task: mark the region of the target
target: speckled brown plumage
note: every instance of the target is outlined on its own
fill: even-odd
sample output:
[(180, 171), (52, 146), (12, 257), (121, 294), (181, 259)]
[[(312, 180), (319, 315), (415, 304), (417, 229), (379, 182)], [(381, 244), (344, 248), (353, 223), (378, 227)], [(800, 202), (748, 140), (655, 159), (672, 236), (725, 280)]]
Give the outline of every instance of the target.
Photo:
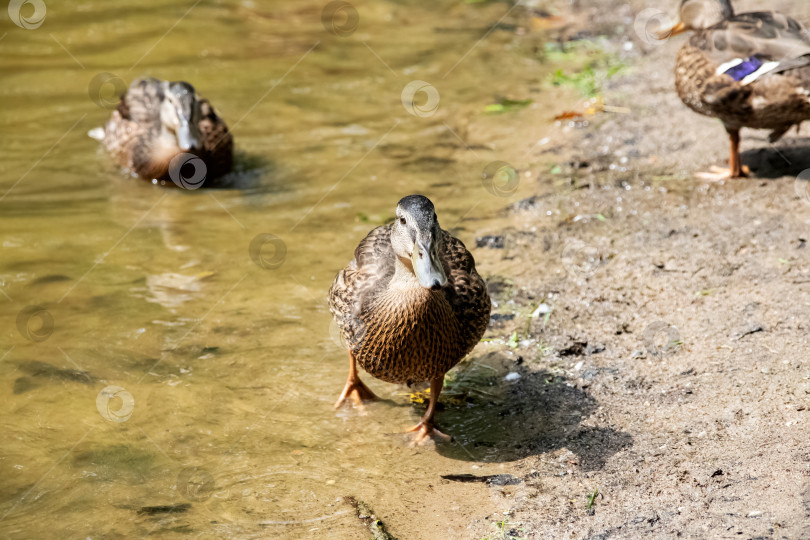
[[(776, 140), (793, 125), (810, 118), (810, 40), (802, 25), (790, 17), (774, 12), (738, 14), (708, 29), (696, 31), (678, 54), (675, 71), (677, 92), (685, 104), (698, 113), (720, 119), (729, 131), (746, 127), (772, 130), (772, 140)], [(716, 74), (718, 67), (734, 58), (747, 58), (755, 56), (764, 61), (780, 62), (779, 68), (749, 84), (742, 84), (726, 74)]]
[(409, 384), (441, 377), (476, 346), (488, 325), (491, 305), (484, 281), (476, 272), (473, 258), (461, 241), (442, 230), (440, 258), (448, 279), (447, 284), (436, 292), (425, 288), (400, 289), (393, 281), (396, 257), (390, 241), (391, 224), (373, 229), (356, 249), (354, 260), (337, 275), (329, 291), (330, 309), (347, 342), (350, 351), (363, 368), (374, 377), (388, 382)]
[(228, 173), (231, 169), (233, 164), (233, 138), (224, 122), (216, 113), (213, 107), (207, 99), (200, 99), (198, 103), (200, 108), (200, 120), (198, 124), (202, 137), (203, 147), (200, 155), (206, 164), (211, 178), (216, 178)]
[[(161, 131), (160, 108), (165, 95), (159, 80), (146, 78), (134, 81), (130, 87), (121, 97), (121, 102), (111, 115), (105, 127), (103, 141), (107, 149), (121, 166), (146, 179), (169, 179), (169, 165), (173, 157), (185, 151), (160, 137)], [(208, 179), (214, 179), (230, 171), (232, 164), (233, 140), (225, 124), (207, 100), (198, 97), (195, 101), (199, 116), (198, 127), (202, 136), (202, 148), (187, 151), (202, 158), (206, 165)]]

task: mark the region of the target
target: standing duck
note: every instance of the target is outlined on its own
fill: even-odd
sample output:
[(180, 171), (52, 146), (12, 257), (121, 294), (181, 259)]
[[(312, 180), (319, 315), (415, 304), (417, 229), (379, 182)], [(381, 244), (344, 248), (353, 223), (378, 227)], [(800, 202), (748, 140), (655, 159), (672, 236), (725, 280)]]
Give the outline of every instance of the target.
[(483, 336), (489, 321), (491, 304), (484, 280), (476, 272), (474, 260), (461, 241), (440, 228), (432, 201), (422, 195), (410, 195), (398, 201), (395, 222), (373, 229), (357, 246), (354, 258), (336, 277), (329, 291), (330, 310), (346, 341), (349, 355), (349, 378), (335, 408), (351, 397), (356, 403), (377, 398), (358, 377), (357, 363), (372, 376), (387, 382), (405, 384), (430, 381), (430, 403), (420, 422), (407, 431), (416, 432), (414, 443), (420, 443), (432, 435), (448, 438), (433, 427), (436, 405), (443, 386), (445, 374), (473, 349)]
[(207, 100), (200, 98), (189, 83), (161, 81), (153, 78), (136, 79), (121, 97), (121, 102), (112, 114), (99, 138), (120, 165), (145, 179), (171, 179), (169, 168), (173, 158), (184, 153), (196, 155), (204, 161), (208, 180), (224, 175), (231, 170), (233, 140), (228, 128)]
[(675, 72), (677, 92), (684, 103), (695, 112), (720, 119), (728, 132), (731, 146), (729, 169), (712, 168), (712, 174), (701, 172), (700, 177), (711, 179), (746, 177), (746, 168), (742, 166), (739, 153), (740, 129), (744, 127), (771, 130), (770, 141), (775, 142), (792, 127), (810, 118), (810, 38), (802, 24), (786, 15), (775, 12), (735, 13), (729, 0), (682, 0), (677, 24), (657, 36), (664, 39), (686, 31), (694, 32), (678, 54)]

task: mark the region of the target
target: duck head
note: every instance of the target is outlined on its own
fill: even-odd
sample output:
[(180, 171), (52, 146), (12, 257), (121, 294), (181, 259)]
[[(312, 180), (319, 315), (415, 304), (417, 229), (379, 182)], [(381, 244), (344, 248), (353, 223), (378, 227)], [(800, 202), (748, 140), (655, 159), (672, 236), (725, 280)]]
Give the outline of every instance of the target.
[(201, 148), (201, 134), (199, 130), (199, 109), (194, 88), (186, 82), (171, 82), (165, 81), (162, 83), (164, 96), (160, 110), (160, 118), (163, 129), (173, 135), (176, 139), (178, 147), (184, 152)]
[(441, 231), (433, 204), (428, 198), (420, 195), (411, 195), (399, 200), (396, 210), (396, 219), (391, 230), (391, 243), (395, 253), (404, 267), (413, 273), (420, 286), (433, 290), (440, 290), (448, 281), (439, 255), (441, 248)]
[(703, 30), (712, 27), (733, 16), (734, 12), (730, 0), (682, 0), (679, 11), (679, 20), (673, 27), (657, 32), (658, 39), (665, 39), (687, 31)]

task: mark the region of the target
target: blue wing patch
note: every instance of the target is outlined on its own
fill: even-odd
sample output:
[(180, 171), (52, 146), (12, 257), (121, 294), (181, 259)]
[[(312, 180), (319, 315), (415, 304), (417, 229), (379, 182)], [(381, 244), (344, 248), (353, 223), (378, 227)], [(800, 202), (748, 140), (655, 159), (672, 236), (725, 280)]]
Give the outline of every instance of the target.
[(763, 65), (763, 61), (755, 56), (753, 56), (743, 60), (725, 71), (724, 72), (725, 74), (730, 76), (736, 81), (741, 81), (750, 75), (758, 71)]

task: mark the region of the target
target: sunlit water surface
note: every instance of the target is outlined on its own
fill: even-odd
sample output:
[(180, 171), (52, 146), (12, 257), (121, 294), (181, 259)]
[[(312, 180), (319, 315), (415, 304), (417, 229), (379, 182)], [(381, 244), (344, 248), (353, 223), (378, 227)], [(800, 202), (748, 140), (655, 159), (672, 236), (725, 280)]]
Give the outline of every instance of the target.
[[(551, 68), (531, 57), (539, 36), (517, 33), (506, 3), (479, 5), (458, 2), (356, 2), (359, 24), (349, 36), (326, 31), (321, 2), (139, 1), (49, 3), (42, 27), (26, 30), (3, 18), (0, 45), (0, 123), (2, 131), (0, 186), (0, 381), (4, 398), (0, 402), (0, 529), (4, 538), (161, 536), (354, 537), (366, 534), (344, 497), (355, 496), (391, 518), (409, 536), (442, 537), (436, 508), (423, 508), (413, 487), (445, 473), (470, 472), (471, 463), (486, 464), (487, 452), (463, 447), (490, 427), (480, 406), (450, 408), (438, 417), (459, 442), (444, 448), (409, 449), (402, 430), (421, 415), (400, 388), (371, 380), (369, 384), (389, 401), (371, 406), (367, 415), (331, 409), (346, 377), (347, 360), (327, 313), (326, 290), (367, 230), (388, 220), (399, 197), (419, 191), (436, 201), (441, 224), (474, 247), (476, 224), (496, 218), (497, 210), (531, 192), (530, 180), (505, 196), (492, 195), (481, 184), (485, 165), (500, 159), (521, 168), (551, 126), (552, 109), (542, 107), (542, 86)], [(225, 189), (186, 191), (153, 185), (124, 175), (86, 132), (104, 122), (110, 111), (90, 82), (102, 71), (128, 81), (143, 75), (191, 81), (233, 128), (241, 168)], [(403, 104), (402, 90), (415, 79), (431, 83), (440, 97), (436, 108), (420, 93), (412, 115)], [(525, 114), (489, 115), (483, 110), (498, 96), (536, 100)], [(498, 501), (483, 493), (481, 501), (467, 501), (482, 516), (497, 510)], [(352, 21), (336, 19), (338, 31)]]

